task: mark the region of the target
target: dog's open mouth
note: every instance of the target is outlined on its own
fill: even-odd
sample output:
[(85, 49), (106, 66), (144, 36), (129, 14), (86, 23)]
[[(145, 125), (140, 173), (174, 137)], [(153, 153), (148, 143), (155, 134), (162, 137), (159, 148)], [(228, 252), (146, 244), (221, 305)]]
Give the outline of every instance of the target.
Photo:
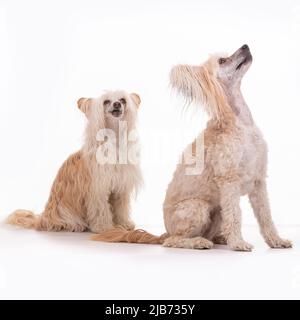
[(250, 54), (246, 56), (241, 63), (237, 65), (236, 70), (239, 70), (242, 66), (243, 65), (247, 63), (247, 62), (252, 60), (252, 55)]
[(115, 117), (120, 117), (122, 114), (122, 110), (118, 109), (113, 109), (111, 112), (111, 114)]

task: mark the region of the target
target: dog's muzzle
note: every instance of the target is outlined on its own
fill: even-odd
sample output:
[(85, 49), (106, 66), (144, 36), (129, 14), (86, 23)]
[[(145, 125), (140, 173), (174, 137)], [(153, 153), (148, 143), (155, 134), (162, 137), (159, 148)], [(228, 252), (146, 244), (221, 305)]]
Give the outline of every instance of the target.
[(239, 50), (240, 52), (240, 56), (241, 54), (243, 56), (243, 60), (237, 65), (236, 70), (239, 70), (242, 66), (243, 65), (251, 61), (252, 61), (252, 56), (248, 45), (246, 44), (242, 46)]
[(122, 106), (120, 102), (114, 102), (113, 104), (113, 108), (111, 112), (111, 114), (115, 117), (119, 117), (121, 116), (123, 112), (122, 110)]

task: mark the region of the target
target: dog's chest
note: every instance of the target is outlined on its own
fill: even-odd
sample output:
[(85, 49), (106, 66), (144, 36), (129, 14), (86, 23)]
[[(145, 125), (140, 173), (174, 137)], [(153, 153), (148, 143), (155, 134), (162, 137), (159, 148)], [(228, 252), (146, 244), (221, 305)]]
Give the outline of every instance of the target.
[(252, 191), (254, 186), (255, 181), (264, 177), (266, 173), (267, 151), (266, 144), (259, 130), (255, 127), (253, 128), (249, 128), (245, 130), (243, 139), (242, 148), (242, 155), (239, 167), (239, 173), (241, 184), (241, 193), (246, 194)]
[(99, 193), (107, 192), (109, 193), (114, 192), (118, 193), (129, 192), (138, 187), (141, 179), (140, 171), (138, 166), (132, 165), (105, 165), (100, 167), (94, 172), (93, 183), (95, 187)]

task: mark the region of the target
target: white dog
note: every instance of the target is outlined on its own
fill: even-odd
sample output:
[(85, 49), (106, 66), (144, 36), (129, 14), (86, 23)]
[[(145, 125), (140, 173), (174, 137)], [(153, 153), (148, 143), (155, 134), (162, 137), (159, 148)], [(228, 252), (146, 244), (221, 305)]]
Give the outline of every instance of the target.
[[(249, 109), (243, 98), (240, 88), (242, 78), (252, 63), (252, 56), (248, 46), (244, 45), (229, 57), (213, 56), (201, 66), (178, 65), (172, 69), (170, 77), (172, 86), (178, 90), (186, 99), (188, 103), (195, 102), (203, 105), (211, 118), (204, 133), (204, 161), (204, 168), (199, 175), (186, 175), (189, 164), (179, 164), (167, 191), (164, 206), (164, 220), (167, 233), (160, 237), (156, 237), (144, 231), (109, 230), (99, 235), (94, 236), (94, 240), (111, 241), (120, 241), (154, 243), (161, 243), (165, 246), (170, 247), (203, 249), (212, 247), (214, 243), (227, 244), (232, 250), (250, 251), (253, 247), (243, 239), (241, 232), (241, 212), (239, 203), (241, 195), (248, 195), (263, 236), (268, 245), (273, 248), (287, 248), (292, 246), (290, 241), (280, 238), (272, 220), (266, 187), (267, 147), (259, 129), (255, 125)], [(197, 138), (188, 148), (197, 157)]]
[[(33, 228), (38, 230), (57, 231), (90, 231), (98, 233), (114, 226), (120, 226), (128, 230), (134, 229), (134, 225), (129, 216), (130, 212), (130, 198), (134, 191), (138, 189), (142, 179), (138, 163), (129, 163), (121, 153), (124, 149), (120, 147), (125, 139), (125, 156), (127, 156), (126, 151), (130, 151), (130, 147), (138, 142), (128, 140), (127, 131), (132, 133), (136, 125), (137, 110), (140, 103), (140, 98), (136, 93), (128, 94), (123, 91), (111, 91), (96, 99), (90, 98), (82, 98), (78, 100), (78, 107), (86, 116), (88, 120), (86, 130), (85, 142), (81, 150), (70, 156), (62, 165), (53, 184), (49, 199), (42, 215), (36, 215), (26, 210), (17, 210), (8, 217), (7, 222), (27, 228)], [(105, 157), (105, 150), (112, 156), (113, 162), (100, 163)], [(119, 130), (121, 122), (126, 124), (126, 131)], [(100, 150), (104, 150), (101, 158), (101, 154)]]

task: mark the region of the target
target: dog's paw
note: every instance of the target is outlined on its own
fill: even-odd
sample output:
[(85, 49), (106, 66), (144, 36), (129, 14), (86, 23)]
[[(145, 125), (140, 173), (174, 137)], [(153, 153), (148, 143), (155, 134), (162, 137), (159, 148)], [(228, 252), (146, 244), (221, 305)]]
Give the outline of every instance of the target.
[(250, 244), (243, 240), (236, 240), (236, 241), (229, 243), (228, 244), (231, 249), (237, 251), (252, 251), (253, 247), (254, 249), (253, 245)]
[(116, 226), (121, 227), (127, 230), (128, 231), (134, 230), (135, 228), (135, 224), (131, 221), (130, 220), (128, 221), (117, 224), (119, 225)]
[(171, 236), (166, 239), (163, 244), (164, 247), (182, 248), (189, 249), (210, 249), (213, 247), (213, 243), (210, 241), (206, 239), (201, 237), (189, 238), (183, 238), (179, 236)]
[(200, 238), (199, 236), (199, 238), (195, 238), (192, 244), (192, 248), (195, 249), (210, 249), (212, 248), (214, 244), (213, 242), (208, 240), (204, 238)]
[(99, 234), (106, 231), (114, 228), (114, 226), (112, 225), (103, 225), (99, 226), (94, 226), (90, 227), (90, 231), (93, 233)]
[(267, 244), (271, 247), (269, 248), (292, 248), (292, 242), (290, 240), (282, 239), (279, 236), (278, 238), (274, 238), (270, 239), (267, 240)]

